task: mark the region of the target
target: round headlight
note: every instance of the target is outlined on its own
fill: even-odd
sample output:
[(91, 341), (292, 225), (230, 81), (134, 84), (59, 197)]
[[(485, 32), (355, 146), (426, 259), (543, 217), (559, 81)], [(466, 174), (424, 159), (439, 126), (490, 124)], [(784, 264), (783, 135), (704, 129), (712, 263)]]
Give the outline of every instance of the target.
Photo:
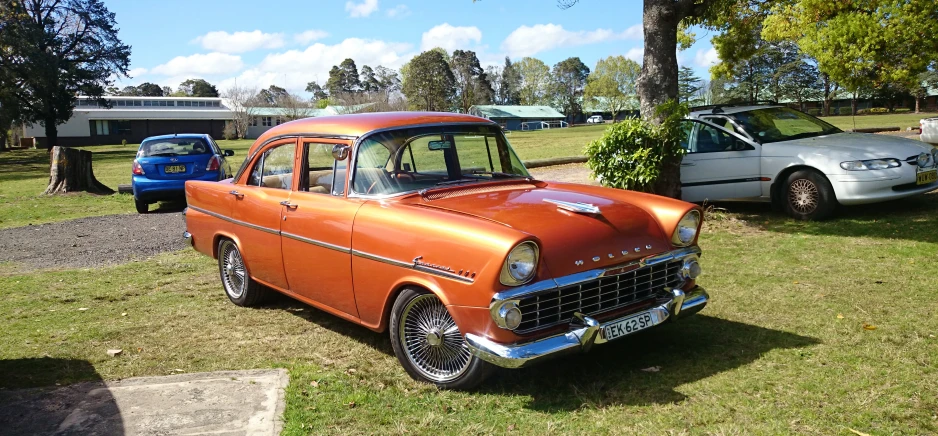
[(672, 244), (679, 246), (687, 246), (695, 239), (700, 223), (700, 212), (697, 210), (690, 210), (680, 221), (672, 237)]
[(701, 274), (702, 270), (696, 256), (692, 256), (685, 259), (682, 266), (681, 272), (681, 276), (686, 279), (695, 279)]
[(517, 329), (520, 325), (522, 320), (522, 314), (519, 308), (516, 300), (509, 300), (497, 304), (491, 309), (492, 317), (495, 322), (499, 327), (511, 330)]
[(513, 286), (519, 285), (527, 282), (534, 276), (536, 269), (538, 258), (538, 247), (534, 242), (528, 241), (520, 244), (512, 249), (505, 261), (500, 278), (502, 284)]
[(922, 153), (917, 157), (916, 162), (919, 167), (923, 168), (927, 166), (929, 159), (929, 155), (926, 153)]

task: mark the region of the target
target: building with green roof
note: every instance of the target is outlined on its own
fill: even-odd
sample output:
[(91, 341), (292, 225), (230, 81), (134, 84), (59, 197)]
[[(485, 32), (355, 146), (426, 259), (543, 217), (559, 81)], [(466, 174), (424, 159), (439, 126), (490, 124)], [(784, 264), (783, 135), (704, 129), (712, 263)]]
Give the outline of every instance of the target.
[(525, 123), (537, 124), (541, 122), (551, 122), (564, 121), (566, 117), (555, 109), (549, 106), (496, 105), (476, 105), (469, 108), (469, 114), (489, 119), (497, 123), (507, 130), (522, 130)]

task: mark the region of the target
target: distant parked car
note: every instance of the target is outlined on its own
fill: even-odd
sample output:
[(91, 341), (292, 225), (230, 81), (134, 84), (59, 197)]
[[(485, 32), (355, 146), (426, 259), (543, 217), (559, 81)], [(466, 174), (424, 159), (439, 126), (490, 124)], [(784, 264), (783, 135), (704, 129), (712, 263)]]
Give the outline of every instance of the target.
[(132, 165), (132, 187), (137, 213), (147, 213), (150, 204), (160, 201), (181, 200), (185, 198), (185, 181), (192, 180), (218, 181), (231, 177), (231, 168), (225, 157), (234, 155), (233, 150), (221, 150), (209, 134), (179, 134), (175, 135), (156, 136), (147, 138), (142, 142)]
[(604, 123), (604, 121), (601, 115), (593, 115), (588, 118), (586, 122), (589, 124), (600, 124)]
[(715, 106), (692, 111), (684, 125), (687, 136), (684, 145), (687, 151), (681, 164), (682, 198), (687, 201), (741, 199), (772, 202), (791, 216), (800, 219), (821, 219), (832, 213), (836, 206), (872, 203), (916, 195), (938, 189), (938, 150), (922, 142), (894, 136), (845, 132), (815, 117), (786, 107), (772, 106)]
[(929, 118), (920, 120), (921, 131), (920, 140), (927, 143), (938, 146), (938, 117)]

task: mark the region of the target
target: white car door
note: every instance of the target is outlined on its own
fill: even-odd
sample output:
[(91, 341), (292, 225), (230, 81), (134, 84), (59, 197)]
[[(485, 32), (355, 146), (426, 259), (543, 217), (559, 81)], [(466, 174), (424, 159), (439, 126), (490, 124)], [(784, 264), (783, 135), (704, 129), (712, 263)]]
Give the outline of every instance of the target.
[(681, 165), (682, 199), (686, 201), (695, 202), (761, 197), (761, 146), (746, 139), (742, 136), (711, 123), (700, 120), (685, 120), (683, 126), (687, 134), (684, 144), (687, 153), (683, 158)]

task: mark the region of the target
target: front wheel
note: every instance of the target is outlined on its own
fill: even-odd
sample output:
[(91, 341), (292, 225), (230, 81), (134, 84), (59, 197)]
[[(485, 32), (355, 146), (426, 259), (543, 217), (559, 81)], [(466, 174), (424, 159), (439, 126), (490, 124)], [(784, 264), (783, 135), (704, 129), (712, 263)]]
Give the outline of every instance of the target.
[(823, 175), (811, 170), (802, 170), (792, 173), (786, 180), (781, 200), (788, 215), (794, 218), (802, 220), (823, 220), (832, 214), (836, 207), (837, 201), (830, 183)]
[(411, 377), (418, 381), (432, 383), (443, 389), (470, 389), (476, 386), (489, 376), (494, 369), (492, 365), (472, 355), (465, 340), (445, 306), (434, 294), (406, 288), (398, 297), (392, 309), (389, 329), (394, 352), (401, 364)]

